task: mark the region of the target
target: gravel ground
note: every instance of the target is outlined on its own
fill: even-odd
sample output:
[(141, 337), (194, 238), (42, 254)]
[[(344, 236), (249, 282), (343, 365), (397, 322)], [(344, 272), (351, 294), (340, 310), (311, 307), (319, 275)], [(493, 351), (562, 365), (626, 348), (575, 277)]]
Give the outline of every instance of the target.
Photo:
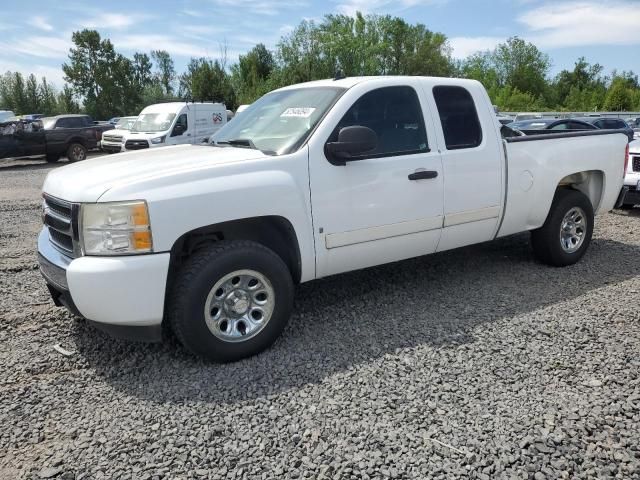
[[(298, 288), (295, 315), (282, 338), (270, 350), (254, 358), (228, 365), (207, 364), (188, 355), (172, 339), (160, 345), (124, 343), (105, 336), (51, 304), (35, 264), (35, 236), (40, 227), (40, 185), (51, 167), (40, 162), (8, 163), (0, 166), (0, 478), (93, 478), (376, 479), (476, 478), (481, 479), (640, 478), (640, 255), (640, 212), (619, 212), (599, 217), (592, 247), (580, 264), (564, 269), (547, 268), (532, 261), (526, 235), (314, 282)], [(53, 349), (57, 344), (73, 353), (67, 357)]]

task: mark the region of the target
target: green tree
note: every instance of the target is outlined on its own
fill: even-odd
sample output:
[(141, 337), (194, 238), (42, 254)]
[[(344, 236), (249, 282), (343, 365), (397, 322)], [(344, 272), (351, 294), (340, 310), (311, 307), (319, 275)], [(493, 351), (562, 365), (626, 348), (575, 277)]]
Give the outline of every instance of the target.
[(608, 111), (620, 111), (631, 110), (633, 106), (633, 91), (629, 86), (628, 78), (618, 76), (614, 78), (605, 99), (604, 105), (604, 109)]
[(187, 67), (187, 71), (180, 76), (179, 83), (179, 95), (190, 98), (195, 101), (209, 101), (224, 102), (228, 108), (235, 108), (236, 104), (234, 92), (228, 75), (218, 60), (213, 61), (206, 58), (192, 58)]
[(231, 76), (230, 80), (236, 95), (238, 103), (242, 104), (251, 103), (258, 98), (270, 90), (270, 84), (268, 80), (270, 76), (276, 67), (275, 60), (272, 53), (262, 44), (258, 44), (245, 55), (240, 55), (238, 63), (231, 67)]
[(164, 95), (169, 96), (173, 95), (174, 89), (174, 83), (176, 78), (176, 74), (173, 60), (168, 52), (163, 50), (155, 50), (150, 53), (156, 68), (154, 75), (156, 81), (162, 86)]
[(529, 93), (535, 97), (547, 94), (547, 75), (551, 65), (549, 56), (543, 53), (533, 44), (516, 37), (511, 37), (504, 43), (498, 45), (493, 53), (493, 61), (501, 86), (509, 86), (521, 92)]
[(41, 82), (39, 86), (39, 95), (41, 100), (41, 104), (40, 113), (47, 115), (51, 115), (57, 112), (58, 107), (56, 97), (56, 92), (55, 88), (48, 83), (45, 77), (42, 77)]
[(54, 112), (59, 114), (66, 113), (80, 113), (80, 108), (79, 104), (76, 99), (73, 88), (68, 85), (64, 85), (63, 89), (58, 93), (57, 98), (57, 112)]
[(575, 63), (573, 71), (563, 70), (557, 75), (551, 84), (549, 90), (550, 103), (556, 105), (560, 108), (565, 108), (571, 110), (590, 110), (594, 107), (591, 103), (591, 98), (596, 90), (606, 90), (606, 86), (604, 80), (601, 75), (603, 70), (602, 66), (598, 64), (589, 64), (584, 57), (580, 57)]
[(75, 48), (70, 49), (69, 62), (62, 65), (66, 81), (71, 84), (76, 94), (83, 98), (85, 110), (95, 118), (108, 118), (114, 115), (124, 115), (128, 112), (133, 76), (132, 62), (116, 52), (110, 40), (101, 38), (97, 30), (85, 30), (78, 32), (74, 32), (72, 38)]
[(40, 110), (40, 106), (41, 104), (39, 90), (38, 86), (38, 82), (34, 74), (30, 74), (27, 78), (25, 85), (25, 113), (38, 113)]

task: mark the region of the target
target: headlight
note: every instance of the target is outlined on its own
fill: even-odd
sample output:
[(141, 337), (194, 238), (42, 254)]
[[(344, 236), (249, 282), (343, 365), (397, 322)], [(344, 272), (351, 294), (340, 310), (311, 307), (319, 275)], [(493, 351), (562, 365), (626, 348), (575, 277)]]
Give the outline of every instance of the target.
[(164, 136), (153, 138), (150, 140), (152, 144), (157, 144), (164, 143), (166, 136), (165, 134)]
[(146, 253), (152, 252), (152, 236), (147, 205), (145, 201), (133, 201), (129, 202), (122, 202), (87, 204), (82, 204), (81, 211), (80, 239), (84, 255), (116, 255)]

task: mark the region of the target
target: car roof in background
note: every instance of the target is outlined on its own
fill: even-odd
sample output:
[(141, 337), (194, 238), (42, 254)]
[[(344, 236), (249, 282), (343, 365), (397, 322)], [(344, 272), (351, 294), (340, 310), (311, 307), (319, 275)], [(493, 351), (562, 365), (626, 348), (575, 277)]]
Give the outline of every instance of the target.
[(536, 124), (543, 126), (545, 126), (558, 121), (558, 119), (552, 118), (534, 118), (536, 119), (521, 120), (507, 124), (510, 126), (517, 127), (530, 126)]

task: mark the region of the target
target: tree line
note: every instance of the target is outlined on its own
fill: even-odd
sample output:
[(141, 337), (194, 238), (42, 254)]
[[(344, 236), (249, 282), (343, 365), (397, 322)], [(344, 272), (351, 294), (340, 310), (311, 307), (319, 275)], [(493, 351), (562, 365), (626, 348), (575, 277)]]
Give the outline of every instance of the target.
[(22, 114), (29, 113), (57, 114), (83, 111), (99, 119), (136, 114), (147, 105), (173, 99), (207, 100), (224, 102), (231, 109), (252, 102), (270, 90), (294, 83), (333, 77), (338, 71), (347, 76), (374, 75), (410, 75), (447, 76), (476, 79), (485, 85), (494, 104), (504, 111), (583, 111), (606, 110), (611, 111), (640, 110), (640, 86), (636, 73), (614, 71), (607, 75), (600, 64), (591, 64), (584, 58), (578, 58), (572, 70), (565, 69), (551, 78), (551, 59), (533, 44), (517, 37), (510, 38), (492, 50), (478, 52), (462, 60), (454, 59), (446, 36), (421, 24), (411, 24), (400, 18), (387, 15), (357, 15), (327, 15), (321, 22), (303, 21), (290, 33), (282, 37), (272, 51), (260, 43), (228, 67), (224, 45), (219, 59), (192, 58), (182, 73), (178, 74), (171, 56), (167, 51), (136, 52), (129, 58), (117, 52), (109, 39), (102, 38), (96, 30), (82, 30), (72, 34), (73, 46), (62, 68), (66, 84), (58, 91), (44, 78), (38, 79), (32, 74), (26, 77), (17, 72), (8, 72), (0, 77), (0, 107)]

